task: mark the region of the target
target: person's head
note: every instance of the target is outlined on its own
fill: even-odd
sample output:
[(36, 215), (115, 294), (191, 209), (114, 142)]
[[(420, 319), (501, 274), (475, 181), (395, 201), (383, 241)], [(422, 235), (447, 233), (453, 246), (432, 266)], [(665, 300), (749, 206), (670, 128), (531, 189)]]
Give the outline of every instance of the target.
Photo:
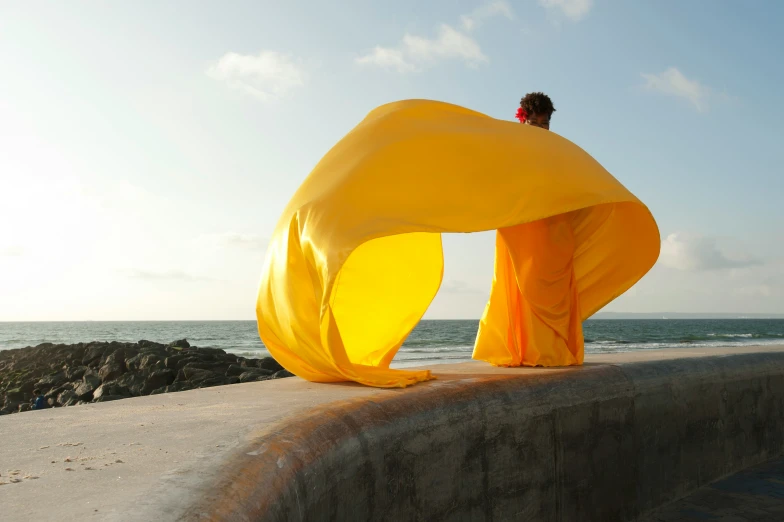
[(33, 390), (33, 395), (37, 397), (38, 396), (41, 394), (40, 389), (37, 388)]
[(541, 92), (533, 92), (525, 95), (521, 100), (517, 115), (521, 123), (527, 124), (549, 130), (550, 121), (552, 114), (556, 111), (549, 96)]

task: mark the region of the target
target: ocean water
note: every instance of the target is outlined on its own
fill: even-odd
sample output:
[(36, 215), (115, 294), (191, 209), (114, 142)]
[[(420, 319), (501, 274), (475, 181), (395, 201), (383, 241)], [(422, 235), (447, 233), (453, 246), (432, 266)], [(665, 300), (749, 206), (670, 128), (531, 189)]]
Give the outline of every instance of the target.
[[(71, 344), (79, 342), (109, 341), (135, 342), (143, 339), (164, 343), (185, 338), (194, 346), (220, 348), (232, 353), (248, 357), (262, 357), (269, 354), (258, 335), (255, 321), (186, 321), (182, 322), (0, 322), (0, 350), (37, 345), (46, 342)], [(784, 319), (658, 320), (654, 319), (634, 320), (595, 319), (584, 322), (585, 348), (587, 353), (606, 353), (653, 349), (717, 346), (748, 346), (772, 344), (784, 344)], [(422, 366), (470, 360), (479, 321), (446, 320), (421, 322), (406, 341), (393, 362), (392, 367)]]

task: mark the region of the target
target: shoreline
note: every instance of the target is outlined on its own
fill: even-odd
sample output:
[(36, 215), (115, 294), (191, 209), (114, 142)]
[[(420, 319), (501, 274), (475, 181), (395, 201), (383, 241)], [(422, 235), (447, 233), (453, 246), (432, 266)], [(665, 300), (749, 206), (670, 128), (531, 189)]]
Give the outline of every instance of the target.
[(191, 346), (185, 338), (166, 344), (143, 340), (133, 343), (112, 341), (69, 344), (44, 343), (36, 346), (0, 350), (0, 416), (34, 410), (65, 407), (216, 386), (283, 378), (293, 376), (271, 357), (249, 358), (228, 353), (223, 349)]

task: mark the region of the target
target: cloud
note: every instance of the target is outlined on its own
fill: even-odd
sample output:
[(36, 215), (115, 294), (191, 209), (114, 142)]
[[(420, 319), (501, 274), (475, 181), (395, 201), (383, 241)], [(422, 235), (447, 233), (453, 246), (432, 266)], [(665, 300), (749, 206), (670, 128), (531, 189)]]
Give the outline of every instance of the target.
[(499, 0), (487, 3), (477, 8), (469, 14), (461, 16), (461, 22), (464, 30), (469, 32), (473, 30), (485, 20), (501, 15), (510, 20), (514, 19), (514, 14), (510, 5), (506, 0)]
[(227, 232), (220, 234), (212, 234), (200, 236), (197, 241), (200, 245), (218, 249), (231, 248), (235, 248), (253, 251), (264, 251), (267, 246), (268, 240), (264, 237), (260, 235), (235, 232)]
[(539, 4), (551, 11), (555, 10), (559, 11), (565, 16), (574, 21), (578, 21), (588, 14), (593, 6), (593, 0), (539, 0)]
[(223, 242), (228, 246), (241, 248), (245, 248), (253, 250), (265, 250), (268, 241), (260, 235), (252, 234), (229, 233), (224, 235), (222, 238)]
[(446, 24), (442, 24), (439, 28), (437, 37), (432, 39), (406, 34), (398, 48), (388, 48), (377, 46), (370, 54), (357, 58), (356, 63), (363, 65), (374, 65), (389, 69), (394, 69), (401, 73), (418, 71), (440, 60), (454, 59), (463, 61), (469, 66), (474, 67), (487, 60), (479, 45), (474, 39)]
[(645, 88), (667, 95), (684, 99), (691, 103), (698, 112), (705, 112), (708, 108), (708, 101), (712, 94), (711, 90), (697, 81), (688, 79), (676, 67), (671, 67), (659, 74), (648, 74), (644, 73), (641, 75), (646, 81)]
[(133, 279), (139, 279), (149, 281), (171, 281), (192, 282), (213, 281), (216, 279), (205, 276), (194, 275), (181, 270), (154, 270), (134, 269), (125, 271), (126, 276)]
[(363, 65), (375, 65), (387, 69), (394, 69), (401, 73), (412, 72), (417, 70), (416, 66), (408, 61), (401, 50), (390, 48), (385, 48), (378, 46), (369, 54), (356, 59), (356, 63)]
[(715, 239), (707, 237), (691, 236), (680, 232), (671, 234), (662, 241), (660, 258), (659, 262), (665, 266), (679, 270), (690, 271), (703, 271), (750, 267), (761, 264), (760, 261), (749, 257), (740, 259), (732, 259), (728, 257), (718, 248)]
[(483, 4), (472, 12), (461, 17), (462, 31), (448, 24), (440, 24), (435, 37), (429, 38), (406, 33), (399, 44), (393, 47), (375, 46), (371, 52), (356, 59), (356, 63), (363, 65), (371, 65), (404, 73), (420, 71), (441, 60), (460, 60), (470, 67), (476, 67), (488, 60), (477, 41), (468, 34), (488, 19), (500, 16), (513, 20), (514, 14), (507, 0), (498, 0)]
[(306, 73), (302, 67), (294, 62), (291, 57), (274, 51), (263, 50), (256, 55), (243, 55), (232, 52), (227, 53), (206, 70), (207, 75), (217, 80), (225, 82), (230, 88), (242, 91), (266, 102), (281, 98), (294, 89), (303, 85), (306, 79)]
[(404, 47), (408, 56), (420, 63), (440, 59), (462, 59), (470, 65), (474, 65), (487, 60), (476, 41), (470, 37), (456, 30), (449, 25), (443, 24), (439, 29), (439, 33), (437, 39), (429, 39), (410, 35), (406, 35), (403, 40)]
[(460, 294), (475, 293), (480, 293), (476, 289), (469, 286), (465, 281), (459, 280), (452, 280), (444, 283), (441, 287), (440, 291), (444, 293)]

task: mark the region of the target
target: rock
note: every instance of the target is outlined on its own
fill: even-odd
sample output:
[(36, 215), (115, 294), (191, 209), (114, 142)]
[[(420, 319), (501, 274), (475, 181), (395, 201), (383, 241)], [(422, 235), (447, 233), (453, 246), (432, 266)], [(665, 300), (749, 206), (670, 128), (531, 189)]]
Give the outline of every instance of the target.
[(198, 388), (202, 388), (215, 386), (226, 385), (227, 383), (225, 376), (217, 376), (211, 378), (200, 381), (196, 384)]
[(76, 403), (78, 401), (78, 397), (76, 393), (72, 390), (64, 390), (57, 398), (57, 403), (63, 406), (69, 406)]
[(269, 370), (273, 372), (278, 372), (284, 369), (274, 358), (270, 357), (266, 357), (261, 359), (257, 363), (257, 368)]
[(110, 342), (91, 342), (71, 345), (44, 343), (36, 347), (0, 351), (0, 414), (15, 413), (32, 404), (34, 388), (38, 388), (48, 403), (57, 407), (106, 401), (124, 397), (183, 391), (195, 388), (264, 380), (292, 376), (272, 358), (246, 359), (217, 348), (197, 348), (183, 339), (169, 345), (143, 340), (138, 343)]
[(200, 369), (213, 371), (217, 372), (219, 371), (222, 373), (227, 370), (218, 367), (219, 363), (211, 362), (189, 362), (182, 367), (183, 368)]
[(21, 404), (25, 404), (24, 402), (6, 401), (4, 405), (2, 410), (4, 414), (16, 413), (19, 412), (19, 408)]
[(60, 345), (62, 348), (61, 352), (65, 354), (65, 359), (68, 363), (68, 367), (72, 367), (75, 363), (75, 361), (81, 362), (84, 356), (85, 352), (85, 348), (82, 342), (75, 345), (70, 346), (66, 345)]
[(240, 382), (248, 382), (257, 380), (258, 377), (268, 377), (273, 374), (268, 370), (254, 369), (242, 373), (239, 377)]
[(52, 389), (47, 393), (43, 396), (47, 399), (55, 399), (63, 392), (67, 390), (73, 390), (74, 386), (70, 383), (66, 383), (62, 385)]
[(86, 366), (80, 366), (67, 368), (65, 371), (65, 375), (68, 381), (73, 381), (78, 380), (82, 378), (88, 369)]
[(94, 403), (105, 402), (122, 399), (127, 398), (126, 396), (118, 395), (103, 395), (93, 400)]
[(92, 400), (93, 393), (101, 384), (101, 379), (93, 373), (86, 373), (83, 377), (83, 381), (74, 391), (80, 400)]
[(82, 364), (85, 366), (89, 366), (96, 365), (100, 361), (107, 349), (107, 345), (104, 343), (92, 343), (87, 345), (84, 356), (83, 355)]
[(164, 362), (165, 367), (170, 369), (177, 370), (179, 369), (177, 365), (179, 361), (183, 360), (188, 356), (179, 354), (177, 355), (167, 356)]
[(141, 354), (137, 354), (127, 358), (125, 360), (126, 369), (129, 371), (135, 371), (141, 368), (141, 362), (144, 356)]
[(272, 378), (275, 379), (290, 377), (292, 377), (295, 375), (290, 372), (284, 369), (280, 371), (279, 371), (272, 375)]
[(262, 369), (269, 370), (274, 373), (283, 369), (283, 368), (274, 358), (270, 357), (265, 357), (261, 359), (249, 359), (243, 360), (241, 364), (247, 368), (257, 368)]
[(93, 393), (93, 401), (100, 398), (104, 396), (111, 396), (128, 397), (132, 395), (129, 389), (125, 387), (112, 382), (108, 382), (110, 383), (105, 383), (98, 387)]
[(246, 370), (247, 369), (235, 364), (230, 364), (225, 373), (226, 376), (238, 376), (245, 372)]
[(43, 377), (35, 384), (35, 388), (38, 388), (42, 392), (50, 390), (59, 386), (63, 384), (68, 381), (65, 372), (57, 372), (57, 373)]
[(141, 369), (148, 369), (152, 367), (162, 359), (154, 354), (147, 354), (142, 358), (140, 366)]
[(135, 372), (129, 371), (113, 382), (121, 386), (128, 388), (132, 396), (138, 396), (142, 395), (142, 391), (146, 384), (149, 374), (143, 371), (137, 371)]
[(26, 394), (32, 394), (36, 386), (35, 385), (35, 381), (33, 380), (28, 380), (19, 386), (19, 390)]
[(26, 393), (18, 388), (10, 389), (5, 391), (6, 402), (21, 402), (26, 400)]
[(192, 347), (189, 353), (195, 353), (200, 356), (205, 355), (209, 355), (217, 357), (222, 356), (226, 356), (227, 354), (223, 349), (206, 347), (200, 348)]
[(180, 381), (172, 384), (166, 387), (163, 392), (164, 393), (176, 392), (190, 390), (196, 388), (193, 384), (187, 381)]
[(185, 380), (192, 382), (198, 382), (214, 378), (219, 375), (209, 370), (194, 368), (186, 366), (180, 370), (176, 379), (180, 381)]
[(101, 379), (104, 382), (110, 381), (118, 378), (126, 371), (126, 367), (124, 361), (123, 353), (119, 351), (114, 353), (113, 353), (108, 357), (103, 365), (98, 372)]
[(147, 379), (141, 391), (142, 396), (143, 395), (151, 394), (152, 391), (166, 387), (174, 382), (176, 375), (174, 370), (166, 368), (166, 369), (157, 370), (151, 373)]
[(196, 357), (192, 357), (188, 356), (190, 357), (185, 357), (177, 361), (176, 366), (176, 370), (180, 370), (190, 363), (197, 363), (202, 362)]

